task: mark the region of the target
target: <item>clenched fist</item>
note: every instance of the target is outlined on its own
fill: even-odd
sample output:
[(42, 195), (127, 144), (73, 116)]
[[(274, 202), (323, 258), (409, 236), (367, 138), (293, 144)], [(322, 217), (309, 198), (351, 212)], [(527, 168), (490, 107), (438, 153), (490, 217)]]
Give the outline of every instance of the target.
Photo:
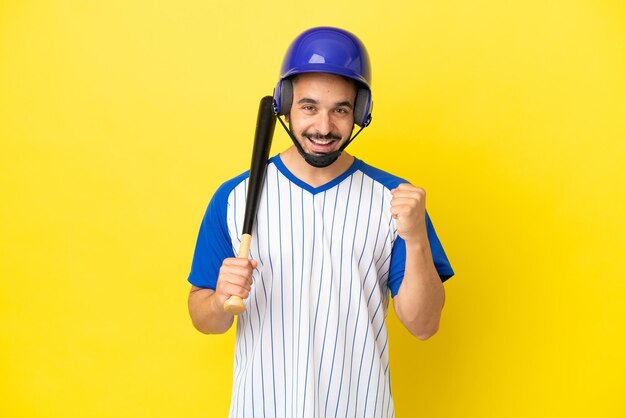
[(215, 301), (218, 306), (222, 307), (227, 299), (233, 295), (239, 296), (243, 299), (247, 298), (251, 289), (252, 281), (252, 275), (253, 271), (258, 265), (257, 261), (245, 258), (226, 258), (223, 262), (219, 272), (215, 293)]
[(425, 216), (425, 190), (407, 183), (403, 183), (396, 188), (392, 190), (391, 211), (392, 215), (396, 222), (398, 233), (407, 243), (417, 241), (421, 239), (427, 239), (426, 223)]

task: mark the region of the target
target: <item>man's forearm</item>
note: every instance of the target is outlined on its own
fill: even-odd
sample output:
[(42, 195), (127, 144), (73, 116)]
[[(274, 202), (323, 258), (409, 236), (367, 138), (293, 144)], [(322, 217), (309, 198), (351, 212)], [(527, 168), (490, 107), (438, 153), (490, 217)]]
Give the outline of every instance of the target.
[(233, 324), (234, 316), (224, 311), (222, 306), (217, 301), (215, 295), (215, 290), (193, 287), (190, 292), (188, 301), (189, 311), (193, 324), (200, 332), (207, 334), (220, 334), (226, 332)]
[(427, 238), (414, 242), (406, 242), (406, 254), (405, 275), (397, 295), (394, 299), (394, 305), (398, 318), (413, 335), (423, 340), (428, 338), (437, 332), (445, 297), (443, 285), (433, 263), (429, 244)]

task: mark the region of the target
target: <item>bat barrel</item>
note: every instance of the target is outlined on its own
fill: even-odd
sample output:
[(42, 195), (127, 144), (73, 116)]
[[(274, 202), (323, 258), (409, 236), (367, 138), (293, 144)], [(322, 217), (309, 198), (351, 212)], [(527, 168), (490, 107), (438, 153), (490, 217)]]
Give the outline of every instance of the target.
[(261, 99), (259, 107), (251, 165), (244, 220), (242, 234), (251, 234), (254, 223), (254, 219), (258, 208), (258, 204), (263, 187), (266, 169), (270, 151), (272, 139), (276, 123), (276, 117), (274, 113), (273, 100), (272, 96), (266, 96)]

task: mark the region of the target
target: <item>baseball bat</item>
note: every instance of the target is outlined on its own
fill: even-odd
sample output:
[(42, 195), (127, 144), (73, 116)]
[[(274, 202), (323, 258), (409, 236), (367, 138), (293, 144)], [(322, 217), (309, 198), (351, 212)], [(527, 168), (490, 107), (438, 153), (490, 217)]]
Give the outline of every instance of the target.
[[(239, 258), (248, 258), (254, 221), (264, 183), (265, 176), (276, 120), (276, 116), (274, 112), (273, 101), (272, 96), (266, 96), (261, 99), (258, 114), (250, 170), (243, 227), (241, 240), (237, 256)], [(224, 304), (224, 310), (232, 314), (237, 315), (245, 311), (245, 306), (243, 300), (239, 296), (231, 295)]]

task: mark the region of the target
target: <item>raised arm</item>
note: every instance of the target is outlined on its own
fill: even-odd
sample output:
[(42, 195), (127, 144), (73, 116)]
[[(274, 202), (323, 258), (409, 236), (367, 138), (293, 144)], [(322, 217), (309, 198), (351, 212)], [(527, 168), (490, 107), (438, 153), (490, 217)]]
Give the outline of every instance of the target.
[(425, 190), (409, 184), (402, 184), (392, 191), (391, 211), (396, 223), (399, 235), (406, 243), (406, 257), (404, 278), (397, 294), (394, 298), (394, 306), (397, 316), (411, 334), (422, 340), (426, 340), (437, 332), (445, 299), (445, 295), (443, 285), (434, 264), (427, 233), (425, 203)]

